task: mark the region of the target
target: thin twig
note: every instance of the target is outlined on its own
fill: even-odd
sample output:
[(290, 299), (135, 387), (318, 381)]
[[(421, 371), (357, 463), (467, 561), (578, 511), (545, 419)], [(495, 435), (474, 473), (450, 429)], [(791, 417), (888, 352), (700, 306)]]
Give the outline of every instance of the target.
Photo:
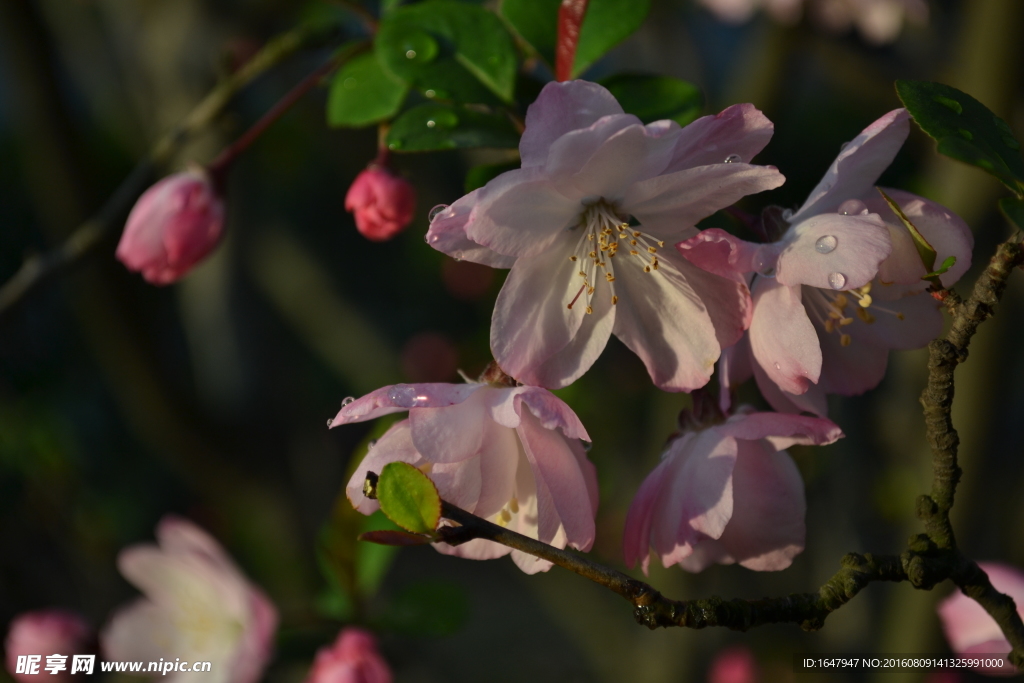
[(97, 214), (82, 224), (61, 244), (48, 252), (28, 257), (21, 267), (0, 289), (0, 319), (31, 291), (83, 257), (103, 242), (118, 227), (132, 205), (154, 180), (157, 169), (167, 163), (186, 141), (210, 125), (239, 91), (259, 76), (303, 48), (323, 42), (330, 35), (325, 30), (299, 27), (270, 40), (257, 54), (237, 71), (218, 85), (174, 128), (162, 137), (118, 187)]

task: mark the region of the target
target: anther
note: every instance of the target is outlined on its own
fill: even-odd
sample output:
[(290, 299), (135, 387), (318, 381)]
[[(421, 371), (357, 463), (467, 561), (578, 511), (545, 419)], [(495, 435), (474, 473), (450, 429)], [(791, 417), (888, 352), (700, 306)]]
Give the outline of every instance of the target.
[(644, 272), (649, 273), (650, 273), (652, 269), (650, 265), (644, 267)]
[(647, 251), (652, 254), (657, 253), (657, 248), (653, 247), (649, 247), (648, 246)]
[(586, 313), (588, 314), (592, 314), (593, 312), (593, 307), (588, 305), (586, 308)]
[(618, 300), (618, 296), (614, 295), (612, 297), (612, 305), (616, 305)]
[(831, 318), (829, 318), (824, 321), (824, 326), (826, 333), (832, 333), (835, 329), (834, 320)]
[(607, 273), (606, 276), (606, 281), (611, 282), (615, 281), (615, 276), (611, 273)]
[(519, 509), (517, 498), (514, 497), (509, 500), (508, 506), (509, 510), (513, 513), (518, 513)]
[(571, 262), (572, 261), (574, 262), (578, 260), (578, 257), (575, 255), (573, 255), (569, 257)]
[(850, 345), (852, 341), (851, 335), (847, 334), (842, 334), (840, 340), (841, 346), (846, 347)]

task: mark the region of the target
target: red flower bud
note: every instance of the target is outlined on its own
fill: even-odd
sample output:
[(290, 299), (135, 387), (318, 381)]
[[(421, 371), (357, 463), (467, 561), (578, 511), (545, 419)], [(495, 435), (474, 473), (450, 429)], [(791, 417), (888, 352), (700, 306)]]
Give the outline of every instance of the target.
[(184, 275), (215, 247), (221, 236), (224, 219), (224, 203), (204, 173), (190, 171), (169, 176), (156, 183), (141, 196), (130, 213), (116, 253), (117, 257), (131, 270), (140, 272), (149, 283), (161, 285), (172, 283)]
[(304, 683), (392, 683), (392, 672), (377, 650), (376, 639), (371, 633), (356, 627), (345, 627), (332, 645), (320, 649), (317, 653), (312, 667)]
[(354, 213), (356, 225), (359, 232), (372, 241), (387, 241), (406, 228), (411, 222), (414, 214), (416, 197), (414, 188), (408, 181), (380, 166), (372, 165), (358, 175), (348, 191), (345, 201), (346, 210)]

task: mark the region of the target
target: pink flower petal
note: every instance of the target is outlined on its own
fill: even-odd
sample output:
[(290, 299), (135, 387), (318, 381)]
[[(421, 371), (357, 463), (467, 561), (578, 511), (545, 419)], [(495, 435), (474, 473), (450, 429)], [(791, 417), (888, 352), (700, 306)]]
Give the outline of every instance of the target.
[(523, 166), (539, 166), (546, 162), (552, 144), (561, 136), (575, 130), (588, 127), (603, 117), (623, 114), (622, 108), (608, 90), (598, 84), (580, 80), (574, 80), (562, 83), (549, 82), (527, 110), (525, 122), (526, 126), (519, 145)]
[(588, 367), (560, 366), (573, 372), (567, 376), (538, 376), (538, 368), (550, 357), (567, 346), (578, 334), (585, 314), (585, 306), (579, 303), (571, 309), (567, 308), (581, 285), (576, 268), (568, 259), (570, 247), (565, 243), (574, 237), (565, 233), (558, 247), (533, 257), (519, 259), (511, 270), (496, 301), (491, 324), (491, 349), (499, 365), (506, 373), (527, 384), (558, 388), (568, 385)]
[(592, 313), (584, 315), (579, 328), (570, 342), (563, 348), (555, 352), (536, 366), (529, 376), (532, 382), (543, 386), (558, 387), (570, 384), (583, 375), (593, 364), (604, 350), (614, 328), (615, 314), (618, 307), (612, 305), (610, 295), (603, 292), (592, 299)]
[(582, 423), (573, 410), (563, 401), (547, 390), (537, 387), (524, 386), (514, 389), (514, 399), (526, 405), (544, 428), (548, 430), (560, 430), (567, 437), (573, 439), (591, 440)]
[(819, 384), (810, 384), (805, 392), (801, 394), (793, 394), (783, 391), (765, 372), (758, 364), (753, 363), (753, 374), (760, 393), (774, 410), (783, 413), (789, 413), (798, 414), (804, 412), (810, 413), (819, 417), (826, 417), (828, 412), (827, 399), (826, 393)]
[(745, 103), (730, 106), (718, 114), (700, 118), (683, 128), (677, 141), (673, 158), (664, 172), (668, 173), (685, 169), (722, 163), (731, 158), (738, 162), (747, 163), (767, 145), (773, 134), (774, 126), (764, 115), (751, 104)]
[(443, 554), (473, 560), (488, 560), (500, 558), (512, 552), (511, 548), (494, 542), (482, 539), (475, 539), (457, 546), (440, 543), (433, 544), (434, 549)]
[(669, 471), (673, 468), (674, 460), (663, 459), (659, 464), (644, 480), (630, 505), (625, 522), (623, 548), (626, 565), (632, 569), (639, 559), (645, 575), (648, 573), (649, 551), (651, 540), (651, 531), (655, 520), (656, 508), (662, 495), (662, 491), (669, 481)]
[(820, 335), (821, 350), (824, 360), (819, 384), (824, 392), (850, 396), (859, 395), (877, 386), (884, 377), (888, 358), (888, 349), (864, 342), (856, 341), (842, 347), (839, 333)]
[(473, 210), (478, 202), (482, 187), (466, 195), (444, 210), (437, 214), (431, 222), (426, 238), (427, 243), (433, 248), (456, 258), (496, 268), (511, 268), (516, 259), (512, 256), (500, 254), (469, 239), (465, 229)]
[(647, 273), (638, 268), (617, 268), (616, 284), (620, 294), (613, 331), (644, 363), (654, 383), (666, 391), (689, 391), (707, 384), (720, 351), (714, 324), (699, 296), (667, 255), (658, 270)]
[(749, 343), (749, 335), (743, 335), (737, 343), (723, 350), (718, 362), (719, 390), (719, 407), (722, 412), (727, 414), (731, 407), (733, 389), (750, 379), (753, 374), (752, 358)]
[(462, 384), (434, 383), (423, 383), (419, 384), (401, 384), (384, 387), (376, 390), (342, 407), (330, 424), (332, 428), (344, 424), (366, 421), (389, 414), (405, 411), (415, 407), (425, 407), (436, 408), (455, 405), (464, 401), (485, 385), (472, 383)]
[[(764, 259), (760, 256), (766, 248), (771, 249), (772, 245), (765, 245), (744, 241), (718, 228), (710, 228), (691, 238), (675, 245), (678, 252), (691, 263), (705, 271), (725, 277), (732, 277), (738, 274), (750, 273), (759, 269), (759, 261)], [(774, 255), (771, 260), (776, 260)]]
[(485, 386), (460, 403), (438, 408), (415, 408), (410, 411), (409, 420), (413, 443), (417, 451), (428, 461), (435, 463), (458, 463), (479, 454), (484, 444), (485, 426), (488, 421), (486, 398), (490, 388)]
[[(901, 190), (887, 189), (886, 191), (937, 252), (935, 268), (938, 268), (948, 256), (955, 256), (956, 262), (940, 279), (945, 287), (953, 286), (970, 267), (974, 241), (972, 231), (961, 218), (941, 205), (926, 199)], [(926, 272), (909, 232), (876, 191), (870, 191), (862, 199), (870, 211), (879, 214), (893, 232), (893, 252), (879, 267), (879, 278), (884, 282), (919, 285), (922, 289), (927, 285), (919, 280)]]
[[(635, 116), (623, 114), (603, 117), (587, 127), (568, 132), (553, 142), (548, 152), (548, 158), (543, 168), (548, 177), (557, 181), (560, 186), (566, 183), (569, 177), (586, 167), (594, 155), (606, 142), (624, 129), (642, 126), (642, 122)], [(570, 185), (574, 190), (578, 191), (574, 185)]]
[[(565, 230), (575, 225), (583, 208), (580, 201), (583, 197), (566, 179), (557, 184), (546, 171), (538, 167), (530, 167), (507, 172), (490, 181), (483, 189), (464, 227), (467, 237), (474, 242), (502, 254), (517, 257), (527, 257), (542, 254), (550, 250), (553, 243), (565, 235)], [(563, 195), (564, 190), (576, 192), (574, 196)]]
[(538, 490), (545, 487), (549, 493), (553, 510), (545, 510), (544, 499), (539, 497), (543, 506), (539, 509), (540, 524), (544, 527), (546, 515), (554, 514), (564, 528), (568, 544), (580, 550), (589, 550), (595, 537), (594, 513), (591, 502), (589, 489), (576, 457), (562, 435), (543, 427), (538, 419), (530, 413), (525, 413), (518, 431), (525, 452), (537, 481)]
[(341, 631), (333, 644), (320, 648), (317, 652), (311, 669), (304, 683), (391, 683), (393, 679), (392, 673), (386, 662), (378, 652), (376, 640), (372, 633), (357, 627), (348, 626)]
[(739, 163), (719, 164), (696, 167), (654, 177), (634, 184), (627, 189), (621, 203), (622, 210), (634, 216), (641, 223), (643, 231), (659, 239), (677, 241), (691, 236), (689, 230), (701, 220), (721, 209), (731, 205), (744, 196), (775, 188), (783, 184), (785, 179), (776, 169)]
[(891, 253), (892, 245), (888, 229), (877, 214), (860, 215), (823, 214), (811, 216), (792, 225), (783, 240), (784, 245), (776, 265), (776, 278), (781, 284), (792, 285), (803, 284), (830, 290), (847, 290), (860, 287), (870, 282), (878, 272), (879, 265)]
[(753, 287), (754, 310), (749, 332), (749, 338), (753, 357), (769, 378), (783, 390), (793, 394), (802, 394), (812, 382), (817, 382), (822, 369), (822, 354), (817, 334), (802, 305), (800, 288), (783, 285), (777, 280), (758, 278)]
[[(571, 176), (571, 182), (584, 197), (602, 197), (611, 202), (618, 202), (626, 188), (637, 182), (649, 179), (661, 172), (670, 159), (678, 130), (665, 130), (658, 127), (647, 127), (637, 123), (620, 130), (599, 146), (581, 168)], [(548, 169), (552, 176), (560, 172), (549, 164)]]
[(779, 451), (795, 444), (810, 445), (823, 445), (832, 443), (843, 437), (842, 429), (828, 419), (798, 415), (767, 412), (755, 412), (735, 415), (731, 417), (723, 424), (716, 426), (717, 430), (734, 438), (748, 441), (766, 439)]
[(835, 212), (844, 201), (865, 196), (895, 157), (909, 133), (909, 115), (905, 109), (897, 109), (886, 114), (870, 125), (852, 141), (844, 147), (817, 187), (813, 190), (805, 203), (790, 219), (793, 224), (815, 215)]
[[(806, 506), (803, 483), (798, 470), (786, 451), (775, 452), (756, 442), (741, 440), (733, 474), (733, 515), (717, 543), (728, 553), (715, 561), (726, 563), (737, 562), (746, 568), (758, 571), (777, 571), (787, 568), (804, 547), (806, 531), (804, 521)], [(692, 571), (701, 571), (692, 562), (684, 561), (681, 566)], [(687, 560), (695, 559), (696, 553)]]
[(718, 343), (723, 348), (736, 344), (750, 325), (753, 313), (753, 302), (744, 276), (737, 274), (722, 276), (708, 272), (696, 266), (675, 253), (670, 252), (662, 256), (662, 262), (669, 262), (678, 269), (688, 283), (699, 296), (714, 326)]
[(926, 292), (922, 292), (891, 301), (876, 301), (867, 311), (873, 315), (873, 322), (866, 324), (859, 319), (842, 330), (851, 335), (852, 345), (865, 343), (885, 349), (914, 349), (923, 347), (941, 334), (944, 322), (940, 304)]
[(371, 471), (379, 475), (384, 466), (392, 462), (404, 462), (417, 466), (426, 462), (413, 446), (409, 420), (403, 420), (393, 425), (369, 450), (351, 477), (346, 487), (346, 494), (353, 507), (364, 515), (369, 515), (379, 509), (379, 503), (362, 495), (367, 472)]

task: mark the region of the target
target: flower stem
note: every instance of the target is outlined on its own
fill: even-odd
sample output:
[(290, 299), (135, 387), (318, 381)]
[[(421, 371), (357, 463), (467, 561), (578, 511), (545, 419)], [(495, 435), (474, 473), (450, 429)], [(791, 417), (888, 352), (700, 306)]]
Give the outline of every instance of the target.
[(559, 8), (558, 15), (556, 46), (555, 72), (556, 80), (560, 82), (571, 80), (572, 74), (581, 28), (586, 12), (589, 0), (562, 0)]

